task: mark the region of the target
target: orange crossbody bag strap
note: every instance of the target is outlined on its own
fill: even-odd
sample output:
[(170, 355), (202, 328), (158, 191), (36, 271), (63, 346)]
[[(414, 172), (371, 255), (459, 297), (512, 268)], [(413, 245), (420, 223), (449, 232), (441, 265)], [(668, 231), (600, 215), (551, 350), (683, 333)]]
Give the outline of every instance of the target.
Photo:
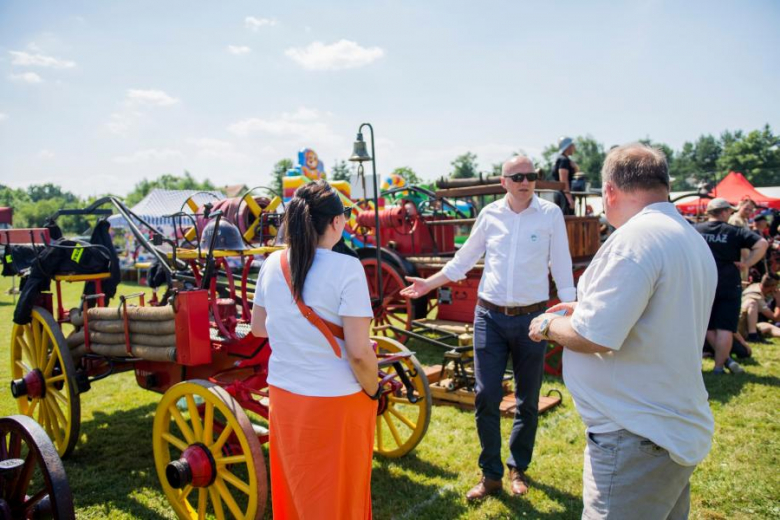
[[(338, 358), (342, 358), (341, 349), (335, 337), (344, 340), (344, 332), (342, 327), (338, 325), (323, 319), (312, 309), (303, 302), (302, 299), (296, 299), (295, 301), (300, 311), (306, 319), (320, 331), (327, 339), (334, 353)], [(294, 294), (287, 251), (283, 251), (281, 257), (281, 265), (284, 276), (291, 294)]]

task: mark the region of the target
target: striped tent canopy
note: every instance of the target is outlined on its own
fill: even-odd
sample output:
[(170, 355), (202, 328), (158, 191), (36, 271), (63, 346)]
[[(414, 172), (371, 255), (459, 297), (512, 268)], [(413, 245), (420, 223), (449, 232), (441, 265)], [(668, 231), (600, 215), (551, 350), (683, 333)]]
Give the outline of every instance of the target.
[[(155, 227), (164, 234), (173, 234), (175, 224), (173, 219), (167, 216), (182, 211), (191, 213), (185, 202), (190, 196), (200, 206), (208, 202), (213, 202), (225, 198), (223, 194), (217, 191), (175, 190), (154, 189), (131, 209), (133, 213)], [(120, 215), (112, 215), (108, 220), (113, 228), (127, 228), (127, 221)], [(183, 220), (182, 224), (185, 228), (189, 226), (188, 220)]]

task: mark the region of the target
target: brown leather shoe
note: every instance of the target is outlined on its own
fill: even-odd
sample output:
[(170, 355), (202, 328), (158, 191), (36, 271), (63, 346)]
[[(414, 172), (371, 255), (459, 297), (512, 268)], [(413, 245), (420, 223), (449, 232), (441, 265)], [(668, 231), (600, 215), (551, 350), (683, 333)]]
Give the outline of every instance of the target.
[(493, 495), (501, 492), (503, 487), (501, 480), (494, 480), (483, 476), (479, 483), (466, 493), (466, 497), (468, 501), (474, 501), (483, 499), (489, 495)]
[(510, 468), (510, 474), (511, 487), (513, 495), (524, 495), (528, 493), (529, 487), (528, 481), (527, 477), (523, 471), (520, 471), (515, 468)]

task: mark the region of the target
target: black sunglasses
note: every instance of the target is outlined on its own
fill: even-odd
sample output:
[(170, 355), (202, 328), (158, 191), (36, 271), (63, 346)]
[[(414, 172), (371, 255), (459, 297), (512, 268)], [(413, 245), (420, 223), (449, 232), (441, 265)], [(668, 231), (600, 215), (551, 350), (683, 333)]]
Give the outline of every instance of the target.
[(539, 177), (537, 173), (517, 173), (510, 176), (503, 176), (506, 178), (510, 179), (514, 182), (519, 183), (524, 179), (526, 179), (530, 182), (535, 182)]

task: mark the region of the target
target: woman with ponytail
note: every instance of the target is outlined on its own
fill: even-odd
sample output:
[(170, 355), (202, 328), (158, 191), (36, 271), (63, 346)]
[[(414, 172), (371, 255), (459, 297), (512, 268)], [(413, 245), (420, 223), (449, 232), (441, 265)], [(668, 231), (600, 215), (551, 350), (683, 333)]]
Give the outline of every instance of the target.
[(306, 184), (297, 190), (283, 215), (287, 249), (273, 253), (263, 264), (257, 281), (252, 318), (252, 334), (269, 338), (272, 348), (269, 364), (269, 446), (273, 518), (278, 519), (371, 519), (370, 480), (378, 396), (377, 361), (369, 340), (369, 325), (373, 315), (364, 271), (359, 259), (332, 251), (333, 246), (339, 241), (352, 208), (345, 208), (335, 190), (322, 180)]

